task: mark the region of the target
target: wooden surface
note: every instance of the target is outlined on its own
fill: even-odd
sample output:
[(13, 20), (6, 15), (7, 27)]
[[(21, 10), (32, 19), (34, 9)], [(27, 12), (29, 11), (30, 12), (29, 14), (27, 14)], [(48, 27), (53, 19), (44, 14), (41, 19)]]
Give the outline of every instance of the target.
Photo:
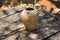
[[(31, 31), (24, 30), (24, 31), (18, 31), (16, 29), (18, 29), (19, 25), (23, 22), (21, 21), (20, 14), (21, 12), (18, 12), (14, 14), (15, 11), (12, 11), (12, 8), (11, 11), (8, 11), (8, 13), (9, 15), (6, 14), (6, 13), (0, 12), (0, 40), (16, 40), (19, 39), (20, 40), (21, 39), (21, 40), (41, 40), (45, 38), (48, 36), (56, 32), (56, 31), (60, 30), (60, 27), (59, 27), (60, 26), (60, 20), (57, 21), (51, 21), (50, 18), (54, 18), (54, 17), (50, 17), (50, 18), (47, 17), (48, 19), (45, 18), (43, 19), (42, 17), (43, 17), (43, 15), (42, 16), (39, 16), (39, 22), (37, 27), (36, 30), (31, 32)], [(57, 40), (57, 37), (60, 40), (59, 36), (60, 37), (60, 33), (48, 39), (48, 40), (50, 39), (50, 40), (55, 40), (56, 39)], [(40, 11), (41, 13), (39, 13), (41, 15), (41, 13), (44, 14), (43, 11)], [(11, 13), (10, 15), (9, 13)], [(13, 30), (15, 30), (14, 32)], [(3, 36), (4, 34), (5, 36)], [(7, 9), (10, 10), (10, 9)], [(15, 10), (15, 9), (14, 9)], [(41, 18), (41, 19), (40, 19)], [(52, 19), (53, 20), (53, 19)], [(54, 19), (55, 20), (55, 19)], [(12, 31), (12, 32), (11, 32)], [(7, 35), (6, 35), (7, 34)]]

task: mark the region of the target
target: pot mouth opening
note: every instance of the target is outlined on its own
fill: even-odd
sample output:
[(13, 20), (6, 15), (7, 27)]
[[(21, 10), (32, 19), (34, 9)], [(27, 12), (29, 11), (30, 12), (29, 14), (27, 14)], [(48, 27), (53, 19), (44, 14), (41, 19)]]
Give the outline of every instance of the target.
[(31, 11), (35, 9), (33, 8), (26, 8), (25, 10)]

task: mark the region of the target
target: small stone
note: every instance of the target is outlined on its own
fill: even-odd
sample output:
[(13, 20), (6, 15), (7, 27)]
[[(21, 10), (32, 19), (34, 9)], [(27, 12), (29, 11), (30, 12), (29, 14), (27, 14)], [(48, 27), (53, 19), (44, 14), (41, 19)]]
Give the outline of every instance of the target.
[(29, 37), (33, 39), (37, 39), (38, 37), (38, 35), (34, 33), (29, 34)]
[(18, 28), (22, 28), (19, 30), (25, 30), (26, 29), (24, 24), (20, 23), (22, 24), (19, 24)]

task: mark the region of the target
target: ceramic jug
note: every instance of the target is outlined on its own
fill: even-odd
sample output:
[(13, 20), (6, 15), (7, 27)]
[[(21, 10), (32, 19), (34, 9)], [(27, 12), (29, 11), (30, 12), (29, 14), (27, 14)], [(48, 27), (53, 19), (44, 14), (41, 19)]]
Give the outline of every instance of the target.
[(31, 31), (36, 29), (36, 28), (38, 24), (38, 15), (39, 15), (36, 9), (32, 8), (27, 8), (23, 10), (21, 14), (21, 18), (23, 23), (24, 23), (26, 29)]

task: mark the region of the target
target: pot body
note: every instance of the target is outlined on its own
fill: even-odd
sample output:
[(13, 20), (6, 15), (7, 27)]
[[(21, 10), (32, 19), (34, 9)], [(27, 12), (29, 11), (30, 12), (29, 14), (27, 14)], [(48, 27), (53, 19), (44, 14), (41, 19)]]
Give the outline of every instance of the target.
[(26, 9), (22, 11), (21, 16), (21, 18), (26, 28), (26, 29), (31, 31), (35, 29), (36, 29), (38, 22), (38, 14), (37, 10), (36, 10), (32, 8), (26, 8)]

